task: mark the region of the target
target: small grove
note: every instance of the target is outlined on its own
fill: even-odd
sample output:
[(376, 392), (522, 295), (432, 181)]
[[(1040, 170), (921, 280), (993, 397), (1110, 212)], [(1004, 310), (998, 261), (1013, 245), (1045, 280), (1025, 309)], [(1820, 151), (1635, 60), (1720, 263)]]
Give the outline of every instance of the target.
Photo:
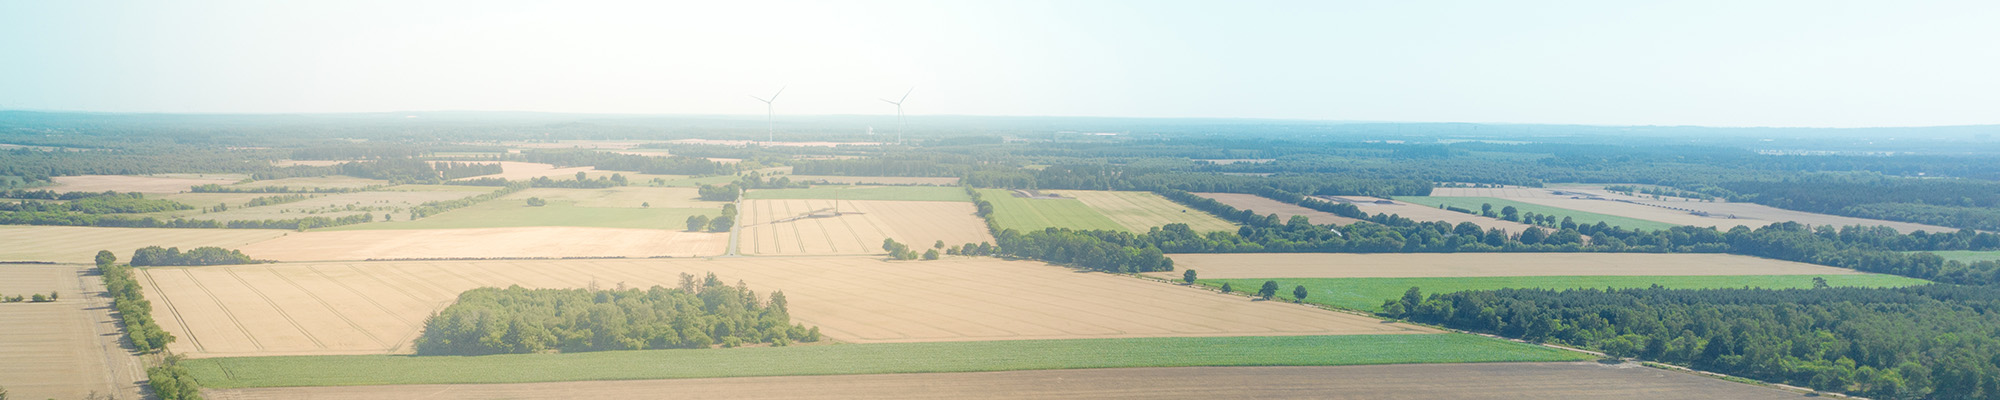
[(614, 290), (572, 289), (479, 288), (462, 293), (457, 302), (429, 318), (415, 346), (418, 355), (467, 355), (687, 348), (732, 347), (763, 343), (780, 346), (798, 342), (814, 342), (823, 339), (818, 328), (791, 323), (784, 294), (776, 291), (764, 300), (742, 283), (731, 287), (710, 274), (698, 283), (693, 275), (683, 274), (680, 288), (618, 289)]
[(130, 266), (190, 266), (252, 264), (266, 262), (253, 259), (238, 250), (227, 249), (216, 247), (199, 247), (183, 252), (176, 247), (170, 248), (163, 248), (159, 246), (150, 246), (136, 250), (130, 262)]

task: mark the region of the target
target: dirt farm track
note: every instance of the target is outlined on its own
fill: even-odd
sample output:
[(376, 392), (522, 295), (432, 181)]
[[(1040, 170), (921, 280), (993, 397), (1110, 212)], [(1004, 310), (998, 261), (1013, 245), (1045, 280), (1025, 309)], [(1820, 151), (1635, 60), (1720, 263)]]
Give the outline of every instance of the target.
[(714, 272), (726, 282), (745, 281), (757, 292), (785, 291), (795, 320), (819, 328), (832, 339), (847, 342), (908, 342), (1077, 338), (1432, 333), (1430, 329), (1277, 302), (1254, 302), (1240, 297), (1098, 273), (1084, 273), (1038, 263), (972, 258), (922, 262), (887, 262), (873, 257), (670, 259), (376, 262), (308, 263), (144, 269), (142, 279), (162, 327), (182, 338), (171, 349), (191, 357), (281, 355), (406, 353), (427, 316), (471, 288), (505, 286), (579, 288), (594, 284), (604, 288), (674, 286), (680, 273)]
[(1234, 367), (1144, 368), (870, 375), (732, 378), (466, 385), (406, 385), (351, 387), (312, 387), (211, 390), (209, 398), (218, 400), (423, 398), (428, 399), (495, 399), (646, 398), (668, 393), (677, 398), (724, 399), (902, 399), (925, 398), (979, 399), (1048, 398), (1144, 399), (1434, 399), (1465, 398), (1496, 399), (1796, 399), (1800, 394), (1628, 364), (1614, 365), (1580, 362), (1294, 367)]

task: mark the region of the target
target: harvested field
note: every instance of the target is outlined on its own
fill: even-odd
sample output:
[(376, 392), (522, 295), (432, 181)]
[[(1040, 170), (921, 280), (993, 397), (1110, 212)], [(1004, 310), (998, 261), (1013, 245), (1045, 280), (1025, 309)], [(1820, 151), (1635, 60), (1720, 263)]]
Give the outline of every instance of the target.
[(970, 202), (839, 200), (840, 215), (832, 213), (834, 200), (788, 199), (744, 200), (739, 229), (738, 252), (751, 255), (844, 254), (884, 254), (882, 247), (884, 238), (892, 238), (920, 251), (941, 240), (950, 246), (994, 241)]
[[(719, 204), (709, 208), (675, 208), (661, 207), (601, 208), (576, 206), (573, 200), (550, 200), (545, 206), (528, 206), (525, 197), (508, 196), (412, 221), (401, 215), (397, 220), (334, 227), (323, 230), (393, 230), (531, 227), (585, 227), (684, 230), (686, 218), (698, 215), (719, 216), (721, 212)], [(549, 189), (554, 190), (579, 190), (575, 189)]]
[(558, 168), (551, 164), (504, 161), (492, 161), (488, 162), (470, 161), (472, 163), (479, 163), (483, 164), (498, 163), (502, 166), (502, 173), (496, 174), (462, 178), (455, 180), (471, 180), (485, 178), (499, 178), (512, 181), (517, 180), (527, 180), (539, 177), (550, 177), (554, 179), (573, 179), (576, 172), (594, 171), (594, 167), (578, 167)]
[(285, 261), (450, 258), (476, 258), (647, 257), (666, 256), (683, 257), (720, 255), (726, 252), (728, 234), (672, 231), (668, 230), (571, 227), (514, 227), (505, 228), (320, 231), (287, 234), (276, 239), (234, 247), (255, 258)]
[(509, 141), (501, 142), (501, 146), (526, 149), (630, 149), (643, 144), (658, 143), (658, 141), (646, 140), (558, 140), (554, 141)]
[(122, 259), (129, 258), (134, 250), (148, 246), (179, 247), (183, 249), (205, 246), (236, 248), (285, 235), (287, 231), (254, 229), (180, 229), (158, 228), (124, 228), (0, 225), (0, 261), (44, 261), (74, 263), (92, 263), (95, 253), (100, 250), (110, 250)]
[(1399, 298), (1410, 288), (1417, 287), (1426, 295), (1475, 290), (1493, 290), (1506, 288), (1569, 289), (1641, 288), (1657, 285), (1672, 289), (1723, 289), (1749, 287), (1773, 289), (1808, 289), (1814, 287), (1814, 279), (1824, 279), (1831, 287), (1900, 287), (1929, 284), (1926, 280), (1883, 274), (1824, 274), (1820, 275), (1692, 275), (1670, 276), (1513, 276), (1491, 277), (1391, 278), (1296, 278), (1204, 279), (1197, 282), (1212, 287), (1219, 287), (1225, 283), (1242, 288), (1256, 288), (1267, 280), (1275, 280), (1282, 289), (1305, 285), (1310, 294), (1305, 302), (1355, 310), (1379, 312), (1384, 301)]
[(823, 181), (838, 184), (871, 184), (894, 185), (933, 185), (944, 186), (957, 185), (960, 178), (954, 177), (889, 177), (867, 176), (838, 176), (816, 175), (790, 175), (790, 179), (795, 182), (819, 182)]
[[(1563, 187), (1555, 188), (1433, 188), (1432, 197), (1493, 197), (1532, 204), (1677, 225), (1689, 225), (1725, 229), (1739, 225), (1756, 228), (1778, 222), (1791, 221), (1809, 225), (1852, 226), (1887, 226), (1905, 233), (1921, 230), (1929, 232), (1954, 232), (1959, 229), (1933, 225), (1831, 215), (1789, 210), (1751, 203), (1689, 201), (1678, 198), (1663, 200), (1612, 193), (1596, 187)], [(1574, 197), (1593, 196), (1607, 200)], [(1693, 212), (1704, 212), (1709, 216), (1697, 215)]]
[[(567, 189), (545, 188), (530, 189), (503, 197), (503, 199), (523, 199), (535, 197), (555, 202), (560, 201), (573, 202), (576, 207), (609, 208), (710, 208), (719, 209), (728, 202), (700, 200), (697, 189), (680, 187), (644, 187), (627, 186), (599, 189)], [(641, 206), (650, 203), (649, 207)]]
[(1510, 199), (1475, 197), (1441, 197), (1403, 196), (1396, 199), (1435, 208), (1440, 205), (1460, 208), (1476, 212), (1481, 211), (1483, 205), (1491, 205), (1495, 212), (1499, 213), (1507, 207), (1513, 207), (1522, 214), (1533, 213), (1544, 215), (1553, 215), (1558, 218), (1569, 217), (1579, 224), (1595, 224), (1601, 222), (1614, 226), (1630, 229), (1656, 230), (1669, 229), (1679, 226), (1671, 223), (1590, 212), (1560, 207), (1529, 203), (1536, 199)]
[(209, 184), (230, 184), (238, 180), (224, 177), (160, 177), (101, 175), (85, 175), (81, 176), (60, 176), (50, 178), (57, 185), (45, 189), (61, 192), (101, 192), (108, 191), (154, 193), (176, 193), (185, 191), (194, 186)]
[(231, 185), (233, 187), (249, 188), (268, 187), (287, 187), (295, 189), (320, 188), (360, 188), (379, 185), (388, 185), (390, 181), (344, 176), (327, 176), (323, 177), (303, 177), (253, 181), (253, 182)]
[[(1520, 233), (1530, 225), (1441, 209), (1431, 206), (1364, 196), (1321, 196), (1329, 200), (1338, 199), (1347, 200), (1364, 212), (1372, 214), (1391, 214), (1418, 221), (1442, 221), (1454, 224), (1469, 222), (1486, 229), (1497, 228), (1510, 233)], [(1381, 204), (1375, 202), (1388, 200), (1391, 204)]]
[(744, 199), (822, 199), (908, 201), (947, 201), (970, 202), (970, 197), (962, 188), (952, 187), (912, 186), (818, 186), (810, 188), (776, 189), (762, 189), (746, 191)]
[[(256, 207), (243, 208), (238, 204), (232, 204), (230, 209), (225, 211), (204, 213), (200, 210), (188, 210), (173, 212), (173, 216), (202, 220), (232, 221), (243, 220), (272, 220), (314, 217), (338, 218), (346, 216), (373, 213), (379, 217), (383, 214), (403, 214), (397, 217), (406, 217), (408, 208), (428, 202), (459, 199), (491, 192), (497, 188), (470, 186), (452, 186), (450, 190), (374, 191), (322, 195), (301, 201)], [(284, 194), (264, 194), (270, 196)]]
[(977, 189), (983, 200), (989, 202), (994, 208), (992, 216), (999, 229), (1013, 229), (1021, 231), (1039, 230), (1049, 227), (1089, 230), (1125, 230), (1124, 226), (1078, 200), (1069, 198), (1049, 199), (1033, 199), (1016, 196), (1015, 192), (1002, 189)]
[(1288, 204), (1253, 194), (1225, 193), (1193, 193), (1199, 196), (1211, 199), (1241, 210), (1251, 210), (1260, 215), (1277, 214), (1281, 221), (1286, 221), (1293, 216), (1305, 216), (1314, 224), (1328, 224), (1345, 225), (1360, 221), (1355, 219), (1315, 210), (1292, 204)]
[(466, 290), (478, 287), (580, 288), (588, 285), (641, 287), (677, 285), (679, 273), (714, 273), (726, 281), (746, 280), (759, 292), (785, 291), (795, 321), (817, 327), (834, 340), (865, 343), (1088, 338), (1430, 333), (1434, 330), (1276, 302), (1251, 302), (1238, 297), (1104, 274), (1080, 274), (1069, 269), (1036, 263), (974, 258), (921, 262), (889, 262), (867, 257), (773, 258), (369, 262), (274, 264), (145, 269), (141, 278), (154, 302), (160, 325), (182, 338), (171, 349), (195, 357), (273, 355), (372, 354), (407, 352), (425, 317)]
[[(1286, 278), (1448, 277), (1501, 276), (1546, 276), (1751, 275), (1819, 275), (1862, 274), (1853, 270), (1793, 262), (1724, 254), (1587, 253), (1439, 253), (1405, 254), (1293, 253), (1261, 253), (1257, 254), (1170, 254), (1180, 269), (1196, 269), (1202, 279)], [(1177, 279), (1181, 273), (1148, 273)]]
[(1629, 364), (1607, 365), (1594, 362), (1557, 363), (1414, 364), (1349, 366), (1268, 366), (1089, 369), (989, 372), (605, 381), (518, 384), (315, 387), (215, 390), (210, 398), (220, 400), (294, 399), (305, 398), (329, 400), (401, 398), (452, 399), (491, 399), (643, 398), (666, 393), (701, 399), (908, 399), (931, 398), (974, 399), (1061, 398), (1136, 399), (1276, 399), (1299, 398), (1330, 399), (1437, 399), (1460, 398), (1562, 400), (1629, 399), (1798, 399), (1797, 393)]
[(838, 142), (816, 141), (767, 141), (733, 140), (695, 139), (679, 139), (670, 141), (666, 143), (681, 144), (731, 146), (746, 146), (752, 144), (768, 147), (826, 147), (849, 146), (878, 146), (884, 144), (875, 142)]
[(84, 267), (69, 265), (0, 265), (0, 293), (8, 296), (58, 293), (58, 300), (53, 302), (0, 304), (0, 361), (0, 382), (12, 398), (35, 399), (51, 398), (80, 399), (91, 393), (139, 400), (144, 371), (140, 359), (124, 348), (117, 320), (112, 315), (100, 278)]
[(1043, 191), (1074, 198), (1123, 226), (1132, 232), (1146, 232), (1153, 228), (1175, 223), (1185, 223), (1196, 232), (1223, 231), (1235, 231), (1238, 226), (1202, 211), (1196, 210), (1149, 192), (1129, 191), (1098, 191), (1064, 190), (1060, 191)]

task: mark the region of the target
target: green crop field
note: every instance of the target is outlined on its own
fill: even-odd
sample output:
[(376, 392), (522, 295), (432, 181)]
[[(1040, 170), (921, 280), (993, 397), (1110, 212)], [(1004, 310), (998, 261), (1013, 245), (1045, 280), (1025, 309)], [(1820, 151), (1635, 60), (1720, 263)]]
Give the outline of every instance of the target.
[(1947, 260), (1969, 263), (1980, 261), (2000, 261), (2000, 251), (1961, 251), (1931, 251)]
[(1620, 226), (1629, 229), (1659, 230), (1672, 228), (1678, 225), (1661, 222), (1595, 213), (1521, 202), (1497, 198), (1481, 197), (1442, 197), (1420, 196), (1396, 196), (1396, 200), (1435, 207), (1442, 205), (1461, 208), (1478, 212), (1483, 204), (1491, 204), (1496, 212), (1504, 207), (1512, 206), (1522, 213), (1532, 212), (1538, 214), (1554, 215), (1558, 218), (1569, 217), (1579, 224), (1594, 224), (1601, 222), (1614, 226)]
[(1641, 288), (1656, 284), (1669, 288), (1685, 289), (1736, 288), (1748, 287), (1778, 289), (1811, 288), (1813, 276), (1825, 278), (1830, 286), (1845, 287), (1900, 287), (1926, 284), (1931, 282), (1913, 278), (1876, 274), (1842, 275), (1739, 275), (1717, 276), (1534, 276), (1478, 277), (1388, 278), (1298, 278), (1197, 280), (1201, 284), (1216, 287), (1228, 282), (1234, 291), (1254, 293), (1266, 280), (1276, 280), (1280, 286), (1279, 297), (1290, 300), (1293, 287), (1305, 285), (1310, 293), (1305, 302), (1335, 307), (1367, 311), (1379, 311), (1384, 300), (1401, 297), (1410, 287), (1417, 287), (1426, 294), (1509, 288), (1571, 289), (1576, 288)]
[(483, 228), (551, 226), (627, 228), (685, 230), (687, 217), (697, 215), (706, 215), (712, 218), (722, 215), (720, 208), (636, 208), (580, 207), (574, 205), (574, 201), (550, 200), (547, 205), (540, 207), (528, 207), (523, 199), (502, 198), (488, 201), (413, 221), (407, 221), (407, 213), (395, 216), (393, 221), (340, 226), (323, 230), (428, 229)]
[(1050, 227), (1090, 230), (1106, 230), (1123, 231), (1128, 230), (1125, 226), (1076, 199), (1030, 199), (1015, 197), (1011, 191), (1000, 189), (978, 189), (982, 199), (992, 204), (994, 220), (1000, 229), (1014, 229), (1022, 231), (1039, 230)]
[(817, 185), (811, 188), (797, 189), (760, 189), (747, 191), (744, 197), (748, 199), (825, 199), (856, 200), (919, 201), (970, 201), (970, 196), (965, 193), (963, 188), (955, 187), (921, 186), (875, 186)]
[(495, 383), (768, 376), (863, 374), (1137, 367), (1207, 366), (1350, 365), (1428, 363), (1566, 361), (1589, 359), (1590, 355), (1464, 334), (1376, 335), (1101, 339), (822, 345), (720, 349), (616, 351), (576, 353), (473, 356), (405, 356), (397, 355), (244, 357), (183, 360), (204, 387), (219, 388), (468, 383)]

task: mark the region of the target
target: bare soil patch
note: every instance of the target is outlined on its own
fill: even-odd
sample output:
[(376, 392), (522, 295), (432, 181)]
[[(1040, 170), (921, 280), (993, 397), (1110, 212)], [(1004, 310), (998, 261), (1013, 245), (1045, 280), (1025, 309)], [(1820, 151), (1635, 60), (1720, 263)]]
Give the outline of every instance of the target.
[(465, 385), (416, 385), (212, 390), (210, 398), (219, 400), (424, 398), (429, 399), (491, 399), (644, 398), (672, 392), (676, 397), (712, 399), (862, 399), (943, 398), (968, 399), (1064, 398), (1135, 399), (1303, 398), (1324, 399), (1442, 399), (1449, 398), (1586, 400), (1605, 399), (1797, 399), (1800, 394), (1775, 389), (1626, 364), (1604, 365), (1592, 362), (1555, 363), (1422, 364), (1361, 366), (1141, 368), (824, 376), (730, 378)]
[(880, 254), (886, 252), (881, 248), (884, 238), (892, 238), (920, 251), (942, 240), (949, 246), (994, 241), (971, 203), (943, 201), (900, 201), (838, 200), (839, 215), (834, 214), (835, 201), (819, 199), (757, 199), (743, 201), (738, 251), (745, 254), (770, 255)]
[(100, 250), (110, 250), (122, 259), (129, 258), (134, 250), (148, 246), (179, 247), (183, 249), (204, 246), (235, 248), (285, 235), (287, 231), (252, 229), (178, 229), (156, 228), (122, 228), (0, 225), (0, 261), (45, 261), (75, 263), (91, 263), (96, 252)]
[(758, 292), (785, 291), (795, 321), (818, 327), (832, 339), (849, 342), (917, 342), (1081, 338), (1434, 333), (1429, 329), (1279, 302), (1256, 302), (1233, 296), (1105, 274), (1080, 274), (1069, 269), (1037, 263), (968, 258), (923, 262), (890, 262), (868, 257), (798, 258), (754, 258), (690, 259), (459, 261), (309, 263), (145, 269), (142, 276), (162, 327), (182, 337), (171, 349), (195, 357), (223, 356), (406, 353), (425, 317), (469, 288), (517, 286), (546, 288), (675, 286), (680, 273), (715, 273), (726, 281), (747, 280)]
[(50, 178), (57, 185), (48, 189), (60, 192), (102, 192), (107, 191), (153, 193), (176, 193), (185, 191), (194, 186), (209, 184), (229, 184), (238, 180), (225, 177), (159, 177), (104, 175), (84, 175), (80, 176), (62, 176)]
[[(1584, 253), (1466, 253), (1402, 254), (1290, 253), (1262, 253), (1258, 254), (1170, 254), (1180, 269), (1195, 269), (1202, 279), (1416, 277), (1531, 276), (1648, 276), (1671, 275), (1813, 275), (1860, 274), (1853, 270), (1786, 261), (1722, 254)], [(1180, 272), (1148, 274), (1178, 279)]]
[(572, 227), (509, 227), (502, 228), (318, 231), (287, 234), (280, 238), (237, 247), (254, 258), (287, 261), (447, 258), (512, 258), (710, 256), (723, 254), (727, 246), (727, 234), (647, 229)]

